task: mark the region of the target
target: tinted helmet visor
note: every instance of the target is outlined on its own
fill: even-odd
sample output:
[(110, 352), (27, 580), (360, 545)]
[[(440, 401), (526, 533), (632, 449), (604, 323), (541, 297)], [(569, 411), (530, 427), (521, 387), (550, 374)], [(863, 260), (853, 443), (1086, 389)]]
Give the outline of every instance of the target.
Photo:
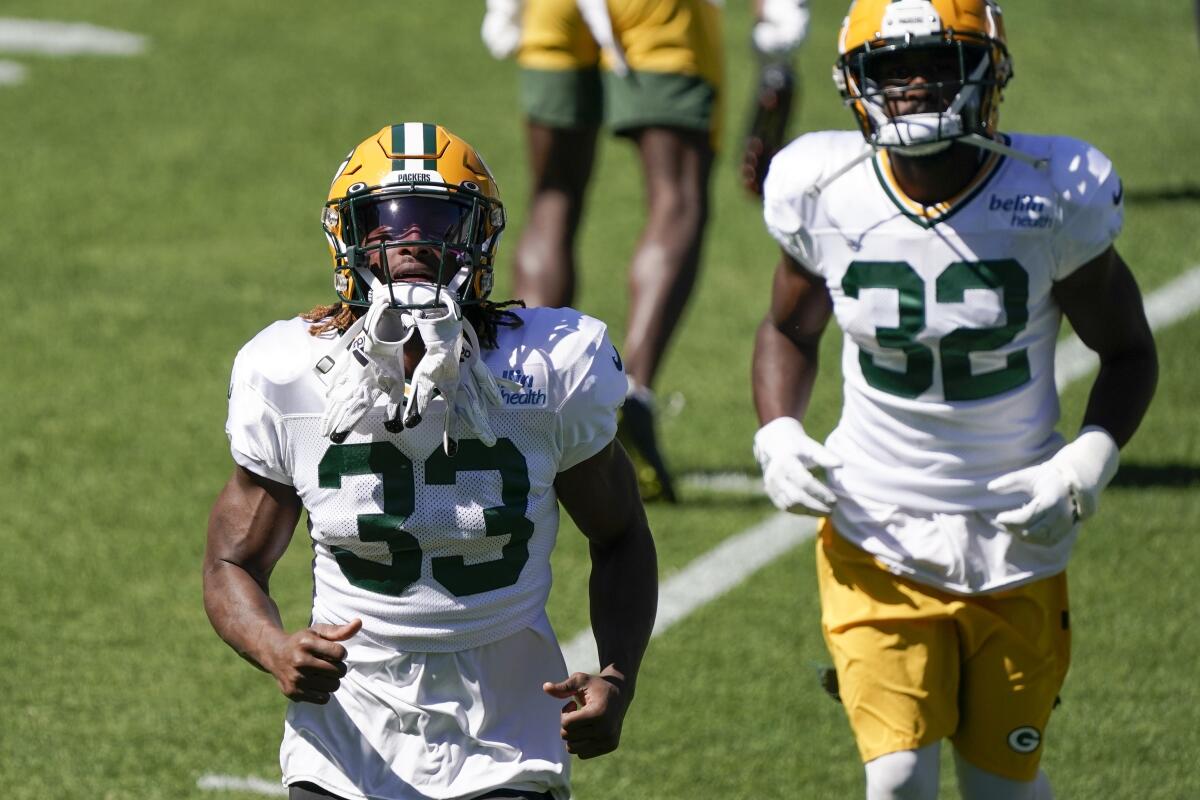
[(382, 195), (353, 201), (344, 212), (344, 229), (351, 233), (352, 240), (360, 246), (400, 240), (444, 243), (455, 249), (465, 249), (471, 242), (472, 207), (442, 198), (417, 195)]

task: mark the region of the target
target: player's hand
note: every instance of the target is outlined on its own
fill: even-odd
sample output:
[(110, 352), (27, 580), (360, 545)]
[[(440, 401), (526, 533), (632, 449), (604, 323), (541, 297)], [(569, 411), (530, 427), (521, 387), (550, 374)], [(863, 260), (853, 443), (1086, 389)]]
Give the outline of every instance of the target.
[(481, 37), (485, 45), (494, 58), (505, 59), (515, 53), (519, 45), (521, 32), (521, 0), (487, 0), (486, 9), (481, 28)]
[(799, 47), (806, 37), (809, 19), (809, 13), (804, 0), (762, 0), (761, 17), (752, 30), (752, 40), (755, 50), (762, 55), (777, 56), (789, 54)]
[(460, 379), (460, 365), (463, 355), (463, 320), (461, 310), (447, 293), (443, 293), (444, 308), (415, 309), (412, 313), (414, 321), (424, 343), (425, 353), (412, 376), (411, 389), (404, 415), (404, 427), (411, 428), (419, 424), (431, 401), (438, 393), (447, 401), (447, 409), (443, 434), (443, 450), (450, 457), (457, 452), (457, 440), (450, 434), (455, 428), (455, 400), (458, 394)]
[(491, 399), (490, 394), (484, 387), (488, 376), (480, 378), (472, 368), (464, 375), (453, 403), (451, 437), (458, 441), (464, 438), (477, 438), (487, 447), (494, 446), (497, 438), (489, 422), (488, 408), (498, 406), (500, 402), (498, 389), (493, 378), (490, 386), (495, 391), (496, 399)]
[(796, 80), (793, 68), (787, 62), (765, 62), (761, 64), (739, 169), (743, 186), (751, 194), (761, 196), (770, 161), (783, 146), (795, 93)]
[(543, 691), (556, 698), (570, 700), (561, 708), (561, 735), (569, 752), (583, 759), (604, 755), (617, 749), (628, 701), (623, 692), (624, 682), (619, 676), (576, 672), (563, 681), (543, 684)]
[(292, 701), (325, 704), (339, 687), (341, 678), (345, 676), (347, 651), (341, 643), (355, 635), (363, 627), (360, 618), (341, 625), (319, 623), (285, 636), (272, 648), (264, 666), (275, 678), (282, 693)]
[(986, 489), (1000, 493), (1025, 493), (1030, 500), (1017, 508), (997, 514), (996, 521), (1012, 533), (1036, 544), (1051, 546), (1061, 541), (1071, 533), (1077, 523), (1093, 515), (1098, 508), (1099, 496), (1118, 470), (1119, 453), (1116, 443), (1108, 433), (1099, 427), (1088, 427), (1072, 442), (1065, 446), (1046, 462), (999, 477), (989, 482)]
[(837, 499), (833, 492), (812, 474), (812, 470), (839, 468), (842, 463), (838, 457), (818, 442), (809, 437), (797, 419), (784, 416), (771, 421), (759, 429), (754, 438), (754, 453), (763, 471), (766, 492), (777, 508), (791, 513), (822, 516), (829, 515)]
[(372, 305), (362, 319), (344, 334), (332, 351), (321, 359), (315, 368), (318, 377), (326, 383), (326, 409), (322, 419), (321, 435), (339, 443), (374, 405), (380, 394), (386, 392), (389, 396), (389, 419), (399, 414), (398, 409), (404, 402), (404, 386), (403, 345), (412, 336), (413, 328), (406, 324), (400, 311), (389, 307), (387, 300), (380, 300)]
[(522, 387), (513, 381), (497, 378), (480, 357), (482, 352), (476, 333), (469, 322), (464, 321), (463, 330), (465, 339), (460, 367), (461, 380), (453, 404), (453, 419), (449, 433), (454, 439), (477, 438), (487, 447), (493, 446), (497, 439), (489, 420), (489, 408), (499, 408), (503, 402), (499, 384), (504, 384), (509, 391), (520, 391)]

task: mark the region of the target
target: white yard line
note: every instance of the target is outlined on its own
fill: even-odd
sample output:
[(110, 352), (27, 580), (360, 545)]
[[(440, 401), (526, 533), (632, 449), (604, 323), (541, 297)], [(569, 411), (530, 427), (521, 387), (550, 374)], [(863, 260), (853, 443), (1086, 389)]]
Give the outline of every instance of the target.
[[(652, 635), (657, 636), (688, 616), (696, 609), (736, 587), (752, 574), (813, 536), (816, 529), (816, 520), (779, 512), (756, 525), (730, 537), (671, 576), (660, 584), (658, 613)], [(572, 638), (562, 649), (569, 672), (579, 671), (594, 672), (598, 666), (598, 657), (591, 629), (587, 629)]]
[(146, 49), (146, 38), (137, 34), (95, 26), (87, 23), (8, 18), (0, 18), (0, 52), (34, 54), (53, 56), (92, 55), (105, 55), (128, 56), (140, 54)]
[[(815, 532), (815, 520), (782, 513), (777, 513), (748, 529), (730, 537), (661, 583), (658, 615), (652, 636), (658, 636), (702, 606), (731, 590), (752, 574), (811, 538)], [(1157, 329), (1169, 326), (1200, 308), (1200, 265), (1146, 297), (1147, 314), (1152, 328)], [(1056, 355), (1056, 381), (1060, 392), (1072, 382), (1089, 374), (1096, 366), (1095, 356), (1072, 336), (1059, 343)], [(284, 796), (287, 792), (280, 784), (260, 778), (206, 774), (197, 781), (200, 789), (236, 789), (258, 794)], [(594, 670), (599, 662), (590, 628), (578, 634), (565, 644), (563, 651), (569, 670)], [(717, 476), (695, 476), (684, 481), (685, 485), (694, 481), (700, 486), (708, 485), (715, 490), (760, 491), (760, 480), (730, 473)]]
[(205, 774), (198, 779), (197, 787), (201, 789), (220, 791), (242, 791), (255, 794), (270, 796), (287, 796), (289, 792), (287, 787), (278, 780), (273, 781), (256, 777), (238, 777), (225, 775)]
[(683, 488), (718, 494), (739, 495), (761, 495), (765, 493), (761, 476), (757, 471), (752, 474), (739, 472), (696, 473), (681, 475), (678, 481)]
[[(1156, 330), (1167, 327), (1195, 312), (1200, 305), (1200, 264), (1145, 297), (1145, 306), (1148, 320), (1152, 329)], [(1060, 394), (1069, 383), (1093, 372), (1098, 366), (1098, 357), (1083, 345), (1077, 336), (1072, 335), (1059, 343), (1056, 355), (1056, 384)]]

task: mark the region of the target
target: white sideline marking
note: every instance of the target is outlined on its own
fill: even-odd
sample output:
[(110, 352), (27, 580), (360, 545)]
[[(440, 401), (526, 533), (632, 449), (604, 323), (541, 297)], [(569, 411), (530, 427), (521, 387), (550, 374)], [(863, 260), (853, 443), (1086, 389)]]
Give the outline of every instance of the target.
[(21, 63), (5, 60), (0, 60), (0, 86), (10, 86), (19, 84), (23, 82), (27, 75), (27, 70)]
[[(1188, 316), (1200, 307), (1200, 266), (1196, 266), (1145, 297), (1145, 308), (1150, 327), (1155, 330), (1166, 327)], [(1098, 357), (1084, 346), (1077, 336), (1071, 335), (1059, 343), (1056, 353), (1056, 385), (1060, 394), (1069, 383), (1090, 373), (1098, 367)]]
[(147, 39), (140, 35), (79, 22), (62, 22), (26, 19), (0, 18), (0, 52), (36, 54), (54, 56), (87, 55), (109, 55), (128, 56), (143, 53)]
[(720, 494), (747, 495), (761, 495), (765, 492), (761, 476), (757, 473), (751, 474), (736, 472), (718, 472), (716, 473), (699, 473), (685, 474), (680, 476), (679, 482), (683, 487), (696, 490)]
[[(674, 574), (660, 585), (658, 613), (651, 637), (661, 634), (693, 611), (737, 586), (747, 577), (813, 536), (816, 529), (815, 519), (779, 512), (762, 522), (730, 537)], [(573, 638), (562, 648), (568, 671), (594, 672), (600, 663), (590, 627)]]
[[(750, 575), (809, 539), (816, 533), (815, 520), (779, 512), (746, 530), (732, 536), (667, 579), (660, 586), (659, 609), (652, 636), (659, 635), (700, 607), (734, 588)], [(1200, 265), (1146, 297), (1147, 316), (1153, 330), (1168, 326), (1200, 309)], [(1056, 353), (1056, 383), (1060, 392), (1073, 381), (1085, 376), (1096, 367), (1094, 355), (1073, 336), (1059, 343)], [(196, 782), (200, 789), (241, 790), (265, 795), (286, 796), (287, 790), (279, 784), (260, 778), (206, 774)], [(595, 670), (599, 661), (590, 627), (572, 638), (562, 649), (569, 672)], [(760, 478), (734, 473), (685, 477), (683, 482), (718, 491), (761, 492)]]
[(255, 777), (237, 777), (225, 775), (205, 774), (198, 779), (197, 784), (198, 788), (208, 790), (235, 791), (244, 791), (257, 794), (276, 796), (288, 796), (288, 788), (278, 782)]

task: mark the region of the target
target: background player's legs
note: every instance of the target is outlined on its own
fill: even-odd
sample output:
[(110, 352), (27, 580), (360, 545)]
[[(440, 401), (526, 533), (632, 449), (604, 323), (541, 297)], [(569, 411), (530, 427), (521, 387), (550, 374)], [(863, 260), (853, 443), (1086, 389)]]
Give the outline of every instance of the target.
[(575, 242), (594, 159), (597, 131), (595, 127), (559, 128), (532, 121), (526, 122), (531, 174), (531, 198), (529, 214), (516, 250), (514, 296), (533, 306), (565, 307), (573, 302), (575, 290)]
[(627, 374), (640, 386), (651, 387), (670, 339), (695, 284), (703, 235), (709, 212), (708, 184), (713, 157), (708, 132), (671, 128), (647, 127), (631, 132), (639, 153), (645, 178), (647, 206), (647, 219), (630, 266), (630, 306), (624, 349)]
[(865, 768), (867, 787), (866, 794), (867, 800), (936, 800), (938, 794), (940, 741), (921, 748), (890, 753), (867, 762)]
[(963, 800), (1053, 800), (1054, 796), (1048, 779), (1044, 771), (1039, 771), (1035, 780), (1026, 782), (1010, 780), (972, 765), (955, 752), (956, 772)]
[(650, 390), (668, 344), (694, 286), (698, 270), (702, 239), (708, 215), (708, 186), (713, 154), (708, 131), (648, 126), (626, 130), (637, 146), (645, 182), (647, 217), (629, 269), (630, 300), (628, 322), (624, 343), (625, 367), (631, 386), (622, 412), (619, 434), (633, 455), (643, 499), (677, 501), (673, 483), (657, 440), (653, 396)]

